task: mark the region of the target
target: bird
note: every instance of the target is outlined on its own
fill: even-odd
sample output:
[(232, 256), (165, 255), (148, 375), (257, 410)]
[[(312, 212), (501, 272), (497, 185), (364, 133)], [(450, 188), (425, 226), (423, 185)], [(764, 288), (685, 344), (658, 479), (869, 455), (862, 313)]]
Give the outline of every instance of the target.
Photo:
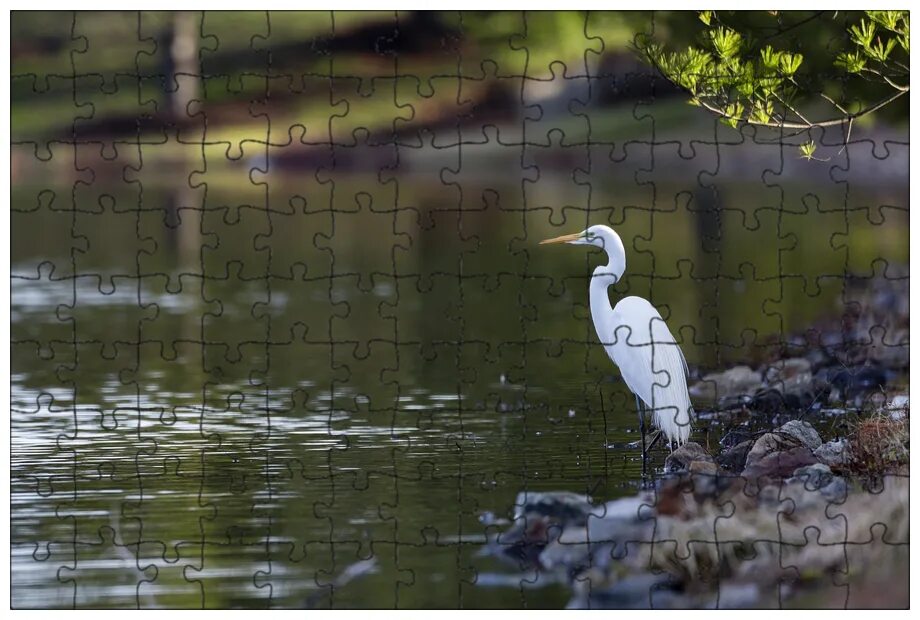
[[(694, 415), (687, 387), (689, 372), (684, 355), (657, 309), (647, 300), (637, 296), (626, 296), (612, 307), (607, 290), (622, 278), (626, 269), (626, 253), (620, 237), (612, 228), (604, 225), (594, 225), (578, 233), (564, 235), (541, 241), (540, 245), (552, 244), (589, 245), (603, 249), (607, 253), (608, 263), (595, 268), (590, 279), (589, 294), (591, 316), (599, 339), (611, 359), (618, 368), (626, 385), (635, 396), (641, 434), (643, 464), (648, 452), (663, 434), (670, 448), (687, 443), (691, 430), (691, 420)], [(647, 449), (645, 443), (645, 408), (652, 412), (652, 423), (659, 430)]]

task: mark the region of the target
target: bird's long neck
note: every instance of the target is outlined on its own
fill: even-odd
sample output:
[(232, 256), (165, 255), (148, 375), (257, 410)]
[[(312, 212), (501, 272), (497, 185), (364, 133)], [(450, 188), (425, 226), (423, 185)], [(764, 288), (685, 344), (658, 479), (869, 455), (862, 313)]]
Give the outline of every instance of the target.
[(611, 340), (606, 323), (611, 316), (610, 311), (611, 306), (608, 294), (609, 287), (617, 283), (623, 275), (626, 267), (625, 258), (625, 251), (619, 236), (614, 233), (605, 237), (604, 248), (608, 257), (608, 263), (595, 268), (589, 286), (589, 296), (592, 318), (602, 343)]

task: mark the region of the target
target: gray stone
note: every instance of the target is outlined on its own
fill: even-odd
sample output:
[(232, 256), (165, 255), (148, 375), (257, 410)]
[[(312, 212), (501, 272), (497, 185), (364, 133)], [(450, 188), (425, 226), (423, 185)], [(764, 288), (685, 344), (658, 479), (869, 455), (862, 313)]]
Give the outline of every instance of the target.
[(838, 503), (843, 503), (846, 499), (849, 493), (849, 486), (846, 480), (840, 476), (834, 476), (830, 483), (821, 488), (821, 493), (829, 502)]
[(554, 492), (520, 492), (515, 501), (514, 521), (516, 521), (527, 515), (532, 515), (546, 517), (564, 522), (574, 521), (582, 523), (595, 508), (589, 496), (563, 491)]
[(689, 470), (692, 463), (698, 461), (713, 463), (713, 458), (698, 443), (692, 442), (687, 442), (678, 448), (669, 455), (665, 462), (665, 471), (670, 472), (685, 471)]
[(797, 469), (787, 483), (802, 483), (806, 491), (820, 491), (821, 495), (828, 501), (838, 503), (844, 501), (848, 493), (848, 484), (844, 478), (834, 475), (829, 467), (822, 463), (817, 463)]
[(812, 450), (814, 450), (820, 446), (822, 441), (820, 436), (810, 423), (799, 420), (792, 420), (780, 427), (779, 432), (792, 436), (799, 440), (801, 444)]
[(849, 442), (846, 438), (839, 440), (826, 442), (815, 449), (814, 453), (818, 460), (823, 463), (832, 468), (839, 468), (844, 467), (848, 464), (852, 457)]
[(892, 420), (897, 421), (904, 419), (909, 413), (909, 395), (903, 394), (899, 394), (892, 397), (892, 398), (886, 406)]
[(689, 392), (694, 401), (703, 404), (717, 404), (721, 405), (738, 400), (741, 396), (752, 395), (762, 384), (761, 374), (745, 366), (739, 366), (723, 372), (707, 374), (701, 380), (690, 387)]
[(590, 553), (596, 556), (593, 565), (606, 565), (612, 557), (622, 557), (627, 551), (627, 541), (651, 541), (655, 526), (654, 499), (643, 494), (637, 496), (618, 499), (596, 507), (586, 524), (567, 526), (556, 540), (552, 540), (541, 553), (539, 559), (542, 566), (549, 569), (559, 566), (572, 566), (581, 564)]
[(750, 468), (769, 454), (788, 450), (799, 447), (802, 445), (800, 440), (790, 435), (775, 433), (766, 433), (757, 439), (748, 454), (745, 463), (745, 469)]
[(747, 456), (754, 444), (754, 440), (747, 440), (737, 444), (717, 456), (716, 461), (720, 466), (733, 473), (738, 473), (742, 471), (746, 464)]
[(767, 453), (755, 461), (748, 460), (749, 464), (741, 475), (749, 479), (757, 479), (762, 477), (775, 478), (786, 478), (793, 474), (797, 469), (816, 463), (816, 459), (812, 452), (803, 446), (799, 446), (790, 449)]
[(800, 468), (795, 471), (790, 479), (792, 481), (799, 480), (804, 482), (807, 490), (816, 490), (822, 488), (831, 482), (834, 476), (829, 467), (822, 463), (817, 463)]

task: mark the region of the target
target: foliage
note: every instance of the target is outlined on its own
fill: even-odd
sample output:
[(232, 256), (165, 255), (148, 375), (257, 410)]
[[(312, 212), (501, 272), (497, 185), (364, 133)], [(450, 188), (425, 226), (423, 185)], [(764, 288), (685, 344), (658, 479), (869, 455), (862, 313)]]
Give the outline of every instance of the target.
[[(702, 11), (698, 16), (704, 28), (697, 42), (680, 51), (673, 51), (651, 37), (638, 37), (636, 44), (641, 54), (667, 78), (690, 94), (690, 103), (707, 109), (733, 128), (743, 123), (803, 132), (816, 127), (846, 126), (848, 134), (853, 122), (890, 104), (909, 91), (909, 11), (865, 11), (859, 17), (817, 14), (790, 22), (777, 12), (767, 12), (774, 26), (753, 25), (737, 15)], [(826, 118), (817, 121), (809, 120), (818, 102), (832, 112), (820, 111)], [(800, 148), (804, 157), (813, 159), (815, 144), (807, 140)], [(812, 46), (817, 40), (823, 49), (807, 48), (809, 37), (805, 24), (820, 36), (812, 37)], [(850, 79), (864, 80), (868, 89), (853, 88)], [(839, 87), (833, 82), (846, 84), (844, 92), (836, 93)], [(834, 61), (829, 68), (826, 60), (829, 53)]]

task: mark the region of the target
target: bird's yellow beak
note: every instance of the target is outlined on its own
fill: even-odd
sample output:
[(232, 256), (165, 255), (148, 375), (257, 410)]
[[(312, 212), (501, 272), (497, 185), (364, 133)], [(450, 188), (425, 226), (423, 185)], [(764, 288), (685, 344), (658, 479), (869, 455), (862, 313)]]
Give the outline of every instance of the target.
[(544, 240), (539, 242), (540, 245), (549, 244), (553, 244), (564, 243), (577, 240), (583, 238), (583, 232), (568, 234), (557, 237)]

